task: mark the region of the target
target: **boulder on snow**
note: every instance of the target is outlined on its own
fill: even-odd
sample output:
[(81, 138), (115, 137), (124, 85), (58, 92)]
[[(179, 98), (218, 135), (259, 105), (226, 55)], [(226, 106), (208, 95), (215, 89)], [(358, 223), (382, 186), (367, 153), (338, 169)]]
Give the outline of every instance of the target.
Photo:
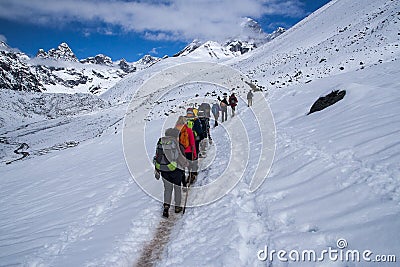
[(338, 91), (340, 90), (335, 90), (328, 94), (328, 95), (320, 97), (312, 106), (310, 109), (309, 113), (307, 115), (315, 112), (320, 111), (324, 109), (329, 106), (330, 106), (343, 99), (346, 93), (346, 91), (344, 90)]

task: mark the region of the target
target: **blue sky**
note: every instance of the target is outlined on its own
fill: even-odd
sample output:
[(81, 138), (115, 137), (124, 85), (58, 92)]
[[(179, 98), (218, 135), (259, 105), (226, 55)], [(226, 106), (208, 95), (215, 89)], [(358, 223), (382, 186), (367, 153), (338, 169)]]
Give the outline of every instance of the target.
[(136, 61), (145, 54), (161, 57), (165, 55), (172, 55), (177, 52), (193, 39), (210, 40), (223, 40), (238, 33), (239, 29), (238, 25), (243, 17), (250, 17), (259, 22), (265, 32), (270, 33), (279, 26), (289, 28), (312, 12), (330, 1), (328, 0), (146, 0), (65, 0), (61, 1), (45, 0), (0, 0), (0, 40), (5, 41), (13, 48), (17, 48), (31, 56), (35, 56), (39, 48), (46, 50), (57, 47), (61, 42), (67, 42), (75, 54), (80, 59), (102, 53), (111, 57), (114, 61), (123, 58), (129, 61)]

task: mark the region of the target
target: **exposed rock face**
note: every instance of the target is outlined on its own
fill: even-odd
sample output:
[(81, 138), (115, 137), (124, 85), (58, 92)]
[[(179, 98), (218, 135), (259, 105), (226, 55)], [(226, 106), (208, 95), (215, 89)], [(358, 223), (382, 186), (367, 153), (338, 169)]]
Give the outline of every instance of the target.
[(0, 51), (0, 89), (9, 89), (21, 91), (33, 91), (40, 92), (46, 90), (43, 86), (40, 81), (25, 62), (21, 61), (17, 54), (12, 52), (4, 51)]
[(154, 63), (158, 61), (160, 59), (150, 56), (152, 55), (145, 55), (144, 57), (140, 59), (137, 63), (142, 65), (146, 65)]
[(341, 91), (337, 90), (335, 91), (333, 91), (327, 95), (319, 98), (312, 106), (308, 114), (314, 113), (315, 112), (320, 111), (330, 106), (343, 99), (346, 94), (346, 91), (344, 90)]
[(240, 52), (240, 54), (243, 54), (248, 52), (256, 48), (257, 47), (255, 44), (251, 43), (243, 42), (239, 40), (235, 40), (235, 41), (228, 42), (225, 46), (231, 51), (234, 52)]
[(70, 48), (67, 43), (61, 43), (58, 47), (57, 49), (52, 48), (46, 53), (43, 49), (39, 49), (38, 53), (37, 53), (36, 57), (41, 58), (48, 58), (57, 60), (61, 60), (74, 62), (78, 62), (77, 58)]
[(80, 60), (80, 62), (85, 64), (86, 63), (96, 64), (100, 65), (113, 66), (113, 63), (110, 57), (106, 56), (102, 54), (100, 54), (93, 57), (89, 57), (85, 59)]
[(127, 73), (134, 72), (136, 71), (136, 67), (129, 65), (125, 59), (121, 59), (118, 64), (118, 65), (120, 68), (122, 70)]

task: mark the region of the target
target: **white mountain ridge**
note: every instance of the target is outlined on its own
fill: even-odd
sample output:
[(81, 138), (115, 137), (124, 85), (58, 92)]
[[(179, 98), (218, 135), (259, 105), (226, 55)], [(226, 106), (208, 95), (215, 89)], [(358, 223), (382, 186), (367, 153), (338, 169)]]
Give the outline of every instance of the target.
[[(156, 63), (167, 58), (159, 58), (146, 55), (136, 62), (129, 63), (124, 59), (114, 62), (108, 56), (101, 54), (79, 60), (73, 52), (67, 43), (61, 43), (57, 48), (53, 48), (46, 52), (42, 49), (38, 50), (36, 57), (31, 59), (25, 54), (11, 48), (3, 42), (1, 46), (3, 51), (0, 60), (4, 62), (4, 66), (11, 66), (2, 69), (2, 74), (0, 78), (0, 87), (23, 91), (33, 91), (53, 93), (81, 93), (102, 94), (130, 73), (143, 70)], [(223, 42), (208, 41), (202, 42), (195, 40), (181, 51), (174, 55), (174, 57), (188, 56), (193, 60), (204, 60), (225, 61), (241, 55), (254, 49), (258, 46), (273, 39), (281, 34), (286, 30), (279, 28), (271, 34), (265, 34), (257, 22), (249, 18), (244, 18), (240, 26), (241, 33), (237, 36)], [(12, 53), (16, 53), (17, 57), (13, 57)], [(17, 76), (18, 69), (22, 70)]]
[(129, 73), (144, 69), (160, 60), (149, 55), (145, 56), (137, 62), (129, 63), (124, 59), (114, 62), (108, 56), (101, 54), (81, 60), (78, 59), (70, 48), (67, 43), (62, 43), (55, 49), (51, 49), (47, 52), (42, 49), (39, 50), (35, 58), (30, 58), (25, 54), (9, 47), (6, 43), (2, 42), (0, 60), (2, 64), (0, 80), (0, 88), (7, 88), (22, 91), (30, 91), (76, 93), (86, 93), (99, 94), (105, 91), (114, 85)]
[(239, 35), (232, 37), (227, 40), (219, 42), (217, 41), (203, 41), (196, 39), (180, 51), (173, 56), (178, 57), (190, 55), (195, 58), (198, 58), (204, 56), (216, 59), (220, 59), (224, 60), (239, 56), (253, 50), (258, 47), (266, 43), (271, 41), (286, 31), (284, 28), (280, 27), (270, 34), (266, 34), (258, 23), (254, 20), (250, 18), (243, 18), (239, 28), (240, 28), (241, 32)]

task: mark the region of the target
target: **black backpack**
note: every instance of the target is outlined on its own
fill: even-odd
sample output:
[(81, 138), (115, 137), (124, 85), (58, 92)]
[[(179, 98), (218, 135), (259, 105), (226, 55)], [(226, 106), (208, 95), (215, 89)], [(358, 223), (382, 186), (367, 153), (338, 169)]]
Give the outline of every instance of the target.
[[(211, 108), (210, 104), (206, 103), (203, 103), (199, 106), (198, 111), (198, 115), (199, 117), (203, 117), (210, 118), (211, 116), (211, 112), (210, 114)], [(200, 114), (201, 112), (202, 114), (202, 115)]]
[(154, 158), (154, 163), (157, 170), (162, 171), (174, 171), (177, 167), (177, 160), (179, 156), (179, 146), (175, 137), (165, 136), (167, 137), (162, 137), (158, 140), (156, 150), (156, 154)]

